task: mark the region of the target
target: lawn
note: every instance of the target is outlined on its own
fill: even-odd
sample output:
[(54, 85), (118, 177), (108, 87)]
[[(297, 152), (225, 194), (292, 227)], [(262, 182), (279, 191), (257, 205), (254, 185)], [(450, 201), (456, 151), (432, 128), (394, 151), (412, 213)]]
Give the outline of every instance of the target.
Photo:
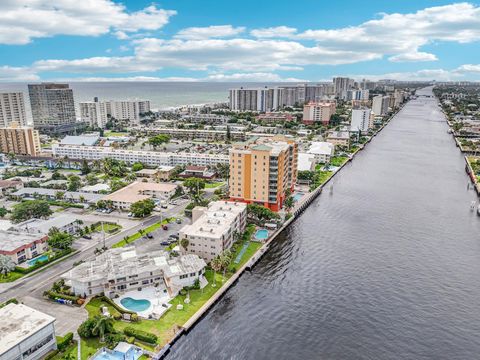
[(156, 223), (144, 229), (143, 228), (143, 233), (138, 232), (114, 244), (112, 247), (113, 248), (123, 247), (139, 239), (144, 235), (153, 231), (159, 228), (163, 225), (165, 225), (175, 220), (175, 218), (167, 218), (160, 223)]
[(81, 360), (86, 360), (90, 357), (93, 356), (98, 349), (104, 345), (100, 344), (99, 338), (90, 338), (86, 339), (82, 338), (81, 341)]
[(225, 182), (221, 181), (219, 182), (215, 182), (207, 183), (205, 184), (205, 188), (216, 188), (221, 186), (225, 184)]
[(119, 132), (109, 131), (105, 131), (104, 134), (105, 137), (121, 137), (128, 136), (128, 132)]
[[(51, 360), (59, 360), (68, 357), (69, 355), (73, 356), (73, 359), (77, 359), (78, 352), (77, 341), (73, 340), (72, 344), (68, 346), (65, 350), (65, 351), (57, 353), (57, 354), (50, 359)], [(61, 340), (62, 338), (63, 337), (57, 336), (57, 342)]]
[(335, 166), (338, 167), (344, 164), (349, 158), (345, 156), (336, 156), (331, 158), (330, 163), (331, 166)]
[(0, 283), (3, 283), (12, 282), (20, 278), (26, 274), (23, 274), (14, 270), (6, 275), (7, 276), (0, 275)]
[[(103, 228), (105, 232), (111, 234), (119, 231), (122, 227), (122, 226), (118, 224), (104, 223), (103, 224)], [(102, 224), (100, 223), (96, 225), (94, 229), (95, 232), (101, 232), (102, 230)]]

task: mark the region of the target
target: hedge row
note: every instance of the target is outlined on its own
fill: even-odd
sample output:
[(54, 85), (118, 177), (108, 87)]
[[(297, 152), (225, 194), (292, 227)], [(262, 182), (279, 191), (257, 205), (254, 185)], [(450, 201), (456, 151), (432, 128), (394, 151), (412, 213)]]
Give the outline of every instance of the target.
[(15, 267), (15, 271), (16, 271), (23, 274), (27, 274), (33, 271), (38, 269), (43, 266), (60, 258), (64, 256), (65, 256), (73, 251), (72, 249), (67, 249), (60, 252), (55, 253), (54, 255), (48, 258), (48, 260), (36, 262), (34, 265), (27, 268), (17, 266)]
[(53, 300), (58, 299), (56, 298), (73, 301), (75, 304), (81, 298), (77, 296), (72, 296), (59, 293), (51, 291), (47, 291), (46, 293), (49, 298)]
[(117, 310), (119, 313), (124, 314), (129, 314), (131, 315), (136, 314), (136, 313), (132, 311), (128, 311), (124, 309), (117, 304), (112, 300), (106, 296), (101, 296), (100, 298), (101, 300), (106, 302)]
[(132, 336), (136, 338), (138, 340), (153, 344), (156, 344), (157, 340), (157, 336), (154, 334), (141, 330), (136, 329), (132, 327), (126, 327), (124, 330), (124, 334), (127, 336), (132, 337)]
[(2, 308), (11, 303), (17, 304), (19, 303), (17, 299), (16, 298), (12, 298), (10, 299), (5, 302), (1, 304), (0, 303), (0, 308)]
[(44, 360), (49, 360), (55, 357), (60, 351), (59, 349), (56, 349), (52, 351), (45, 356)]
[(57, 346), (58, 350), (63, 352), (72, 342), (73, 338), (73, 334), (74, 333), (70, 332), (66, 334), (61, 340), (57, 341)]

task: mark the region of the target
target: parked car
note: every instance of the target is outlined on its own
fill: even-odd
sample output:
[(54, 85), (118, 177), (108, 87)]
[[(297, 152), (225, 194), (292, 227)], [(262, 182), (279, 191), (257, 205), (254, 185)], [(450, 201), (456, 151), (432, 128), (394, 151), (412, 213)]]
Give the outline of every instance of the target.
[(178, 240), (179, 238), (179, 236), (175, 234), (170, 234), (169, 236), (169, 240), (170, 239)]
[(148, 233), (146, 234), (147, 238), (152, 239), (153, 237), (154, 236), (150, 233)]
[(166, 225), (162, 225), (162, 229), (164, 230), (168, 230), (168, 226)]
[(82, 237), (86, 239), (92, 240), (91, 239), (93, 238), (89, 235), (83, 235)]
[(171, 245), (170, 244), (170, 242), (168, 241), (162, 241), (160, 244), (160, 245), (165, 246)]
[(133, 214), (131, 211), (129, 214), (128, 212), (128, 217), (132, 217), (133, 215)]
[(182, 219), (178, 218), (177, 217), (176, 222), (177, 224), (181, 224), (182, 223)]

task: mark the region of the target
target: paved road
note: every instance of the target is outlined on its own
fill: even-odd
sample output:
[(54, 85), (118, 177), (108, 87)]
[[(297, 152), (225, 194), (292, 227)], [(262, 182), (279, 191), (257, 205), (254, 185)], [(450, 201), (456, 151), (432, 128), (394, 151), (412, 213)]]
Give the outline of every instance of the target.
[[(29, 277), (23, 278), (16, 282), (4, 285), (0, 293), (0, 303), (12, 298), (16, 298), (21, 301), (26, 296), (42, 297), (42, 292), (49, 288), (52, 282), (60, 275), (72, 268), (74, 263), (93, 257), (95, 248), (101, 247), (101, 243), (95, 242), (88, 247), (83, 247), (80, 252), (63, 261), (48, 268)], [(160, 221), (161, 215), (153, 215), (139, 224), (131, 228), (109, 237), (105, 241), (107, 248), (126, 237), (135, 233), (140, 229), (147, 227)], [(163, 218), (175, 216), (182, 213), (187, 203), (184, 203), (167, 210), (162, 213)]]

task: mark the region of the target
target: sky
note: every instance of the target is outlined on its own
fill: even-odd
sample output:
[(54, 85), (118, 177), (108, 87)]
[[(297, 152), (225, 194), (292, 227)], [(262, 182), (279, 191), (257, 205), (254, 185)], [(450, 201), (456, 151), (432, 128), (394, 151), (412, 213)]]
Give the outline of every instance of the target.
[(239, 2), (220, 0), (168, 0), (156, 2), (137, 0), (116, 1), (112, 0), (0, 0), (0, 82), (47, 81), (258, 81), (262, 82), (289, 81), (326, 81), (335, 76), (349, 76), (356, 79), (439, 80), (480, 81), (480, 3), (423, 0), (403, 1), (367, 0), (363, 1), (283, 0), (243, 0)]

